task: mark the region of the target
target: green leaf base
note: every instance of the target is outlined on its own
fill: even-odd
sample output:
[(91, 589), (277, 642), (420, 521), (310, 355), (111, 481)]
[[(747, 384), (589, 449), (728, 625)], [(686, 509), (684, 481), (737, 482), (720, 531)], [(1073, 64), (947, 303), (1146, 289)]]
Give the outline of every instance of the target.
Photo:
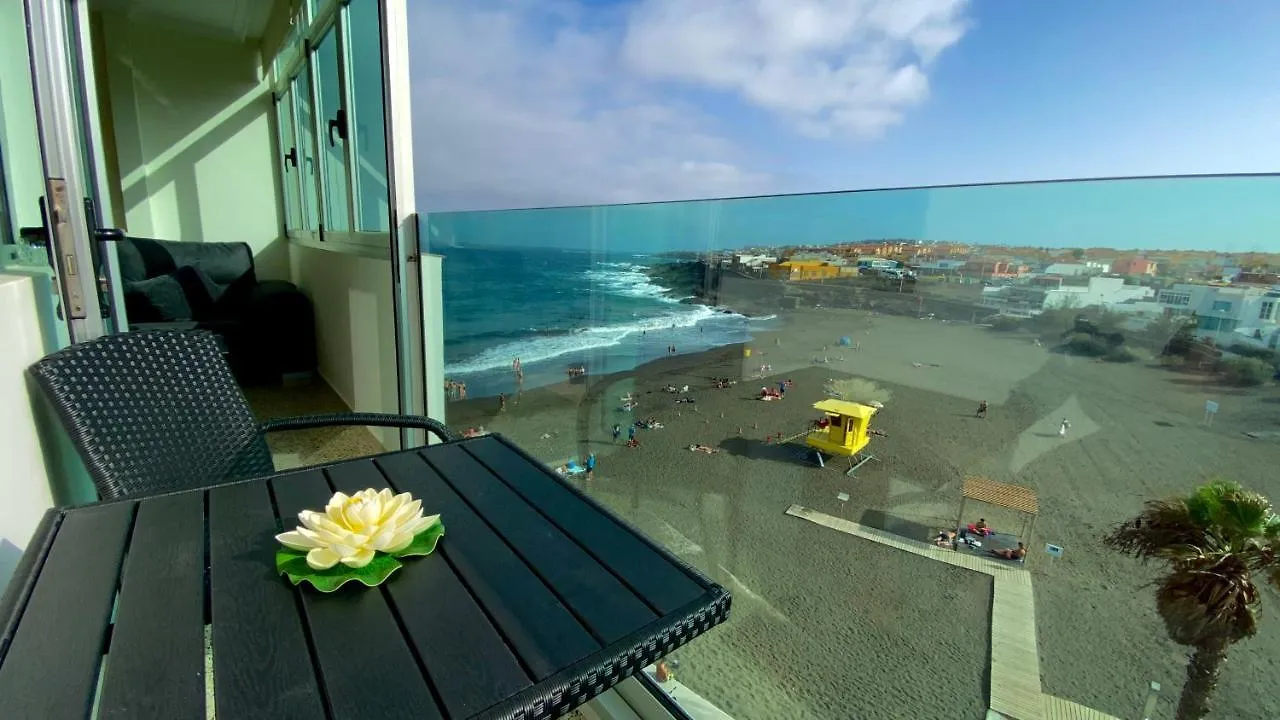
[(433, 552), (444, 533), (444, 525), (438, 522), (414, 537), (409, 546), (394, 554), (377, 553), (367, 565), (361, 568), (352, 568), (340, 563), (326, 570), (314, 570), (307, 564), (305, 552), (288, 548), (278, 548), (276, 555), (277, 571), (288, 578), (294, 586), (307, 582), (320, 592), (331, 593), (350, 581), (357, 581), (368, 587), (373, 587), (381, 584), (403, 565), (399, 558), (426, 556)]

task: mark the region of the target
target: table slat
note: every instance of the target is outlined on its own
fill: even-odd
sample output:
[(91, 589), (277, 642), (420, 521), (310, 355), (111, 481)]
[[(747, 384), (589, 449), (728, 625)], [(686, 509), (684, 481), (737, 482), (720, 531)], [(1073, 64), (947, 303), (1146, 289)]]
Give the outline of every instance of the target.
[[(447, 562), (441, 548), (452, 540), (451, 523), (446, 525), (446, 534), (432, 555), (420, 558), (406, 558), (404, 567), (384, 584), (399, 610), (410, 639), (414, 644), (441, 699), (452, 717), (469, 717), (532, 684), (510, 649)], [(334, 466), (326, 473), (335, 489), (351, 494), (367, 488), (381, 489), (389, 487), (388, 481), (372, 461)], [(414, 495), (423, 501), (426, 514), (435, 514), (429, 498)]]
[(424, 507), (429, 513), (441, 513), (447, 534), (439, 549), (453, 565), (535, 677), (540, 680), (599, 649), (600, 645), (550, 590), (508, 546), (418, 454), (405, 453), (378, 458), (377, 462), (396, 489), (424, 499)]
[[(333, 718), (411, 718), (428, 720), (443, 717), (381, 589), (358, 586), (345, 586), (330, 594), (319, 593), (309, 586), (299, 588)], [(287, 530), (295, 526), (297, 513), (305, 509), (322, 510), (333, 493), (321, 471), (309, 471), (275, 478), (271, 482), (280, 515)]]
[(544, 579), (598, 637), (607, 643), (616, 641), (655, 620), (656, 616), (637, 595), (574, 541), (550, 523), (536, 510), (458, 445), (438, 445), (422, 453), (446, 481), (475, 508), (540, 577)]
[(204, 496), (199, 492), (172, 495), (140, 501), (120, 589), (116, 620), (104, 674), (99, 713), (99, 718), (174, 717), (198, 717), (205, 711), (204, 654)]
[(52, 545), (0, 671), (0, 707), (5, 718), (38, 718), (45, 720), (86, 717), (91, 706), (115, 591), (135, 505), (124, 502), (76, 511), (65, 516)]
[(273, 536), (280, 531), (265, 481), (229, 485), (209, 490), (210, 566), (210, 593), (214, 671), (215, 705), (219, 720), (269, 718), (309, 720), (326, 716), (293, 590), (274, 570), (274, 555), (278, 545)]
[(674, 612), (706, 592), (689, 575), (608, 515), (593, 507), (572, 490), (498, 439), (488, 437), (466, 443), (462, 446), (532, 505), (540, 510), (583, 547), (612, 569), (637, 593), (662, 613)]

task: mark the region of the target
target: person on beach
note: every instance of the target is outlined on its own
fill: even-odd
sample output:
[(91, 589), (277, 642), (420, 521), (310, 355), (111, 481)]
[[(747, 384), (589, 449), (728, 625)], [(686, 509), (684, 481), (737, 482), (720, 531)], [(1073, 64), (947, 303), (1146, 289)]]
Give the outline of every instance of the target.
[(985, 399), (979, 402), (975, 417), (980, 418), (986, 418), (988, 410), (988, 403)]
[(612, 429), (612, 436), (615, 443), (618, 441), (621, 433), (621, 427), (619, 424), (615, 423)]
[(592, 478), (596, 464), (596, 457), (594, 453), (589, 453), (585, 463), (586, 471), (586, 475), (588, 479)]
[(499, 398), (499, 411), (505, 411), (507, 406), (507, 398), (505, 393), (500, 393)]
[(636, 425), (632, 424), (628, 429), (628, 444), (629, 444), (635, 441), (636, 429)]
[(1063, 418), (1060, 425), (1058, 432), (1058, 436), (1061, 438), (1065, 438), (1070, 427), (1069, 421), (1065, 418)]
[(1021, 560), (1025, 558), (1026, 552), (1025, 546), (1022, 542), (1018, 542), (1016, 549), (991, 550), (987, 551), (993, 556), (1004, 559), (1011, 560)]

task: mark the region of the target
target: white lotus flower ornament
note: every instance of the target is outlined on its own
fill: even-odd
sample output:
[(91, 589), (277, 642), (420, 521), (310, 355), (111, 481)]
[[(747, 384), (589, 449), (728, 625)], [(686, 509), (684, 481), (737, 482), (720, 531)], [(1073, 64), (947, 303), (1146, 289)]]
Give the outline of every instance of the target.
[(277, 554), (277, 568), (297, 584), (306, 578), (319, 589), (329, 591), (352, 579), (358, 579), (370, 586), (378, 584), (402, 565), (396, 558), (430, 554), (444, 531), (438, 515), (424, 516), (420, 500), (416, 500), (408, 493), (394, 494), (388, 489), (367, 489), (350, 496), (340, 492), (335, 493), (322, 512), (305, 510), (298, 514), (302, 525), (291, 531), (277, 535), (276, 539), (286, 548)]

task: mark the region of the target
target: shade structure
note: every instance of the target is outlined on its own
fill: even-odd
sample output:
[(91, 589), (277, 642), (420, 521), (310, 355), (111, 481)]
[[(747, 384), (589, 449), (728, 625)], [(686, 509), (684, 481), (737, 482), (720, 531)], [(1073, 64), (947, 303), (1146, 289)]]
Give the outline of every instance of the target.
[(1039, 511), (1037, 495), (1029, 488), (978, 477), (969, 477), (964, 480), (959, 511), (956, 523), (957, 528), (962, 527), (966, 504), (969, 500), (973, 500), (995, 506), (1014, 510), (1024, 515), (1023, 525), (1019, 537), (1029, 550), (1031, 546), (1031, 536), (1034, 531), (1035, 521)]

